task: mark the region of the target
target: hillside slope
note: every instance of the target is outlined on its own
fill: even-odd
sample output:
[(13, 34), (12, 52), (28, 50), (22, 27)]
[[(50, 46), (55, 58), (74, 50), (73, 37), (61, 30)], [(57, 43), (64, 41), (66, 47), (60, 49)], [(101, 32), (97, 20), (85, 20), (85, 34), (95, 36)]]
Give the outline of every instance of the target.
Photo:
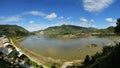
[(44, 34), (49, 34), (47, 35), (54, 34), (62, 34), (60, 35), (65, 34), (71, 34), (84, 33), (93, 32), (97, 30), (98, 29), (93, 28), (89, 28), (83, 27), (72, 25), (60, 25), (62, 26), (57, 26), (46, 28), (48, 29), (43, 30), (44, 32)]
[[(103, 52), (102, 53), (98, 53), (93, 56), (92, 57), (92, 58), (89, 62), (88, 66), (85, 66), (85, 68), (120, 68), (120, 64), (119, 66), (120, 62), (120, 42), (119, 44), (115, 44), (117, 45), (113, 47), (108, 47), (104, 48)], [(94, 58), (93, 59), (93, 57), (94, 57)]]
[(17, 25), (0, 25), (0, 35), (6, 35), (7, 37), (16, 36), (25, 36), (29, 34), (30, 34), (27, 30)]
[(65, 35), (70, 34), (79, 35), (83, 33), (86, 34), (91, 34), (89, 33), (93, 34), (91, 33), (97, 33), (105, 35), (108, 34), (114, 33), (114, 27), (112, 26), (109, 27), (104, 29), (99, 29), (90, 27), (86, 28), (88, 27), (84, 27), (73, 25), (60, 25), (62, 26), (57, 26), (49, 27), (46, 29), (35, 32), (38, 33), (42, 32), (40, 33), (44, 32), (45, 35)]

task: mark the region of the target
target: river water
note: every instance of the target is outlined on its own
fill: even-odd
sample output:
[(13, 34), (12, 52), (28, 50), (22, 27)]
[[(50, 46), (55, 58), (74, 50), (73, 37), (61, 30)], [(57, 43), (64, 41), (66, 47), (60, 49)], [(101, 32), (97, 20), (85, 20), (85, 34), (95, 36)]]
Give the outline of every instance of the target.
[[(25, 38), (21, 43), (23, 46), (32, 51), (36, 53), (47, 57), (51, 57), (56, 59), (60, 59), (64, 61), (73, 60), (79, 59), (83, 59), (86, 55), (92, 55), (96, 53), (97, 52), (101, 52), (103, 46), (110, 45), (114, 44), (113, 43), (113, 41), (105, 38), (84, 38), (70, 39), (56, 38), (52, 38), (41, 36), (30, 36), (26, 38)], [(95, 44), (98, 46), (96, 47), (92, 47), (94, 48), (89, 47), (90, 44)]]

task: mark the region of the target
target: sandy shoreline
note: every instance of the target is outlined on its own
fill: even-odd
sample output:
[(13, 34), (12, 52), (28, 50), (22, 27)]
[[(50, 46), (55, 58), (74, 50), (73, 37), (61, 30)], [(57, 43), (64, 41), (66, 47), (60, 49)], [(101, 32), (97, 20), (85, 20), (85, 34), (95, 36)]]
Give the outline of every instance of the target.
[(14, 46), (22, 50), (25, 55), (29, 57), (29, 59), (30, 59), (40, 65), (43, 65), (44, 68), (48, 68), (48, 67), (44, 65), (49, 65), (53, 63), (60, 64), (61, 66), (62, 62), (59, 60), (55, 60), (49, 57), (44, 57), (33, 52), (25, 48), (21, 45), (15, 44), (14, 42), (16, 41), (12, 42), (14, 41), (11, 39), (10, 40), (13, 45)]

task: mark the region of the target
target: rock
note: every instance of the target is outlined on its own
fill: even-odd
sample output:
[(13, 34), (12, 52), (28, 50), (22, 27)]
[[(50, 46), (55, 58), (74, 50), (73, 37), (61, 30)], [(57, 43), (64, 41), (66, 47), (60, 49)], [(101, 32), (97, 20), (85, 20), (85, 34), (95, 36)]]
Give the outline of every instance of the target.
[(91, 47), (97, 47), (99, 45), (95, 44), (91, 44)]
[(95, 44), (89, 44), (91, 45), (87, 45), (87, 47), (97, 47), (99, 45)]

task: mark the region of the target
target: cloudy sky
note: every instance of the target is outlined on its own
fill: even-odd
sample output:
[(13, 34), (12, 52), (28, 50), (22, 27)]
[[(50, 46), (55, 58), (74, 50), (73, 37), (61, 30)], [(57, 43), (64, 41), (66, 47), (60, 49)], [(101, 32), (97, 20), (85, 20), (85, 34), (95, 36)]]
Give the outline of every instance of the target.
[(87, 27), (105, 28), (109, 26), (115, 26), (116, 20), (116, 19), (120, 17), (120, 0), (0, 0), (0, 24), (15, 24), (23, 27), (30, 31), (34, 31), (47, 28), (47, 27), (52, 26), (56, 26), (64, 24), (68, 24), (80, 26)]

